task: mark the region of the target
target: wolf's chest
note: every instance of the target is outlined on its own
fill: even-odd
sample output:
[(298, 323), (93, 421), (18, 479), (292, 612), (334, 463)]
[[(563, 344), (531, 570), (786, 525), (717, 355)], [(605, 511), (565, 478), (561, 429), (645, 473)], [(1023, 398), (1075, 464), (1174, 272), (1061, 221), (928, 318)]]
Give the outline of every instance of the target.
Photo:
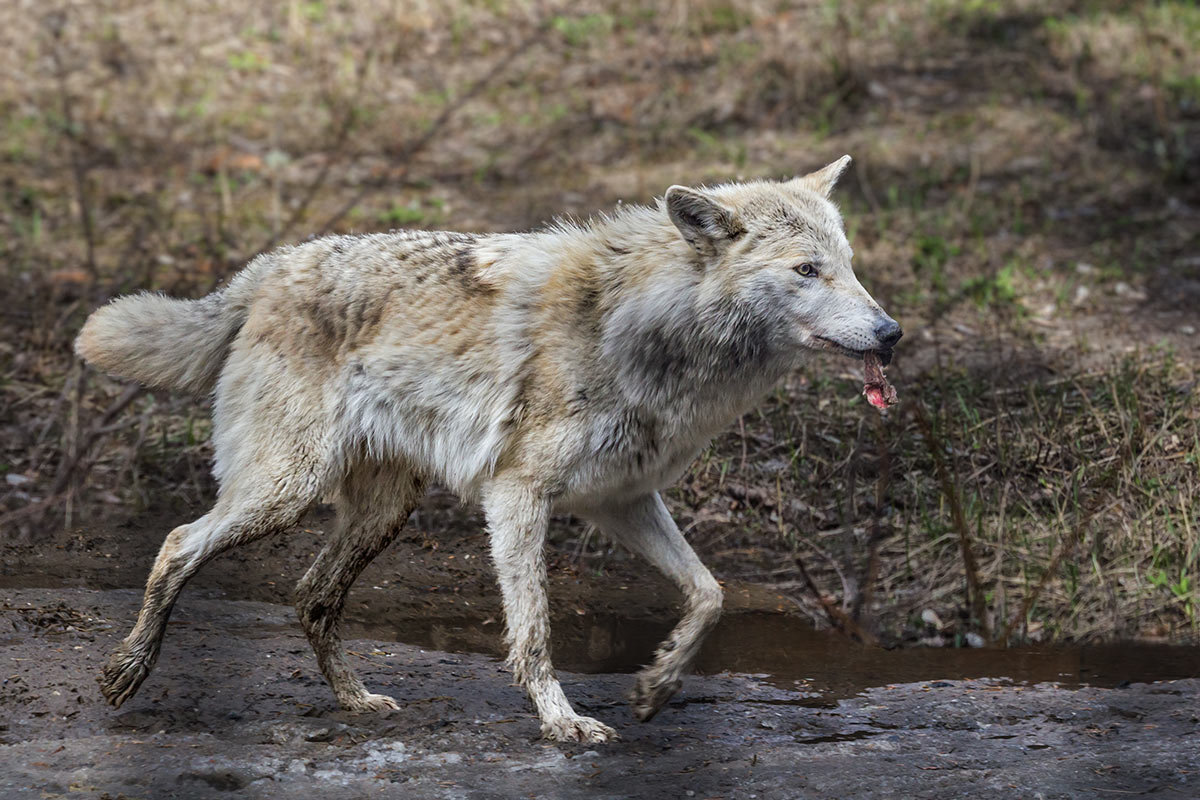
[(592, 497), (635, 496), (663, 488), (673, 483), (718, 430), (724, 421), (657, 413), (644, 409), (626, 408), (614, 413), (602, 415), (594, 420), (586, 444), (578, 454), (575, 469), (570, 481), (574, 494)]

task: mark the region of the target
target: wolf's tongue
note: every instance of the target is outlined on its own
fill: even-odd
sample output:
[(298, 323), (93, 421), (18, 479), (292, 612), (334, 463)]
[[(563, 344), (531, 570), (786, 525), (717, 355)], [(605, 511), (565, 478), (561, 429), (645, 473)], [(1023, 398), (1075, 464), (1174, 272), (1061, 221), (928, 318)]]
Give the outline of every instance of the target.
[(883, 372), (883, 366), (879, 353), (875, 351), (866, 351), (864, 355), (865, 376), (863, 394), (871, 405), (879, 409), (884, 409), (898, 401), (896, 390), (887, 380)]

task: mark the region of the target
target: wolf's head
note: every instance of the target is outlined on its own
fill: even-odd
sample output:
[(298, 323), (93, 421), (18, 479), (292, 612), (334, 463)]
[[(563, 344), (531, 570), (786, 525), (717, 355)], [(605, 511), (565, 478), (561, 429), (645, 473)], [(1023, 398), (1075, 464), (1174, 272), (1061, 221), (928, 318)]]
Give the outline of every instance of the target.
[(673, 186), (665, 194), (665, 205), (671, 220), (704, 266), (701, 288), (710, 302), (731, 304), (796, 347), (835, 351), (858, 358), (875, 351), (885, 365), (902, 334), (900, 327), (861, 286), (851, 267), (852, 253), (840, 214), (829, 198), (835, 183), (851, 160), (845, 156), (813, 173), (782, 182), (756, 181), (701, 189)]

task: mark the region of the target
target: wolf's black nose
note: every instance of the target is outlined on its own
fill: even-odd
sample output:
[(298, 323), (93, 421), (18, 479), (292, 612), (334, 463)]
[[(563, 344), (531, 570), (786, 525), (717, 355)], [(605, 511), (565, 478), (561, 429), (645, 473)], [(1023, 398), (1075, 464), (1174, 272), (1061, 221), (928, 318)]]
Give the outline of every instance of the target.
[(903, 334), (900, 325), (894, 320), (887, 318), (876, 327), (874, 332), (882, 348), (891, 348), (900, 340)]

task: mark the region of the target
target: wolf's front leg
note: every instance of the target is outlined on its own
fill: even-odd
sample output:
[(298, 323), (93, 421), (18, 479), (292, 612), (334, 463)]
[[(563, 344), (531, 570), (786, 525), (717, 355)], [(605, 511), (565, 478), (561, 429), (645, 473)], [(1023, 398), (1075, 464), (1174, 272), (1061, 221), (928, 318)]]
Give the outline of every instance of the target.
[(722, 607), (722, 592), (720, 586), (679, 531), (658, 493), (652, 493), (632, 502), (624, 502), (588, 515), (604, 532), (647, 560), (661, 571), (679, 587), (685, 598), (685, 614), (657, 651), (654, 663), (638, 675), (632, 695), (634, 715), (643, 722), (651, 719), (681, 686), (681, 677), (690, 667), (705, 637), (719, 619)]
[(555, 675), (550, 656), (549, 613), (545, 584), (546, 574), (543, 550), (547, 528), (550, 504), (549, 500), (522, 483), (497, 481), (485, 491), (484, 508), (490, 531), (491, 549), (502, 593), (507, 625), (508, 661), (517, 683), (525, 687), (539, 714), (543, 735), (553, 740), (592, 743), (612, 741), (619, 737), (612, 728), (592, 718), (577, 714), (567, 700)]

